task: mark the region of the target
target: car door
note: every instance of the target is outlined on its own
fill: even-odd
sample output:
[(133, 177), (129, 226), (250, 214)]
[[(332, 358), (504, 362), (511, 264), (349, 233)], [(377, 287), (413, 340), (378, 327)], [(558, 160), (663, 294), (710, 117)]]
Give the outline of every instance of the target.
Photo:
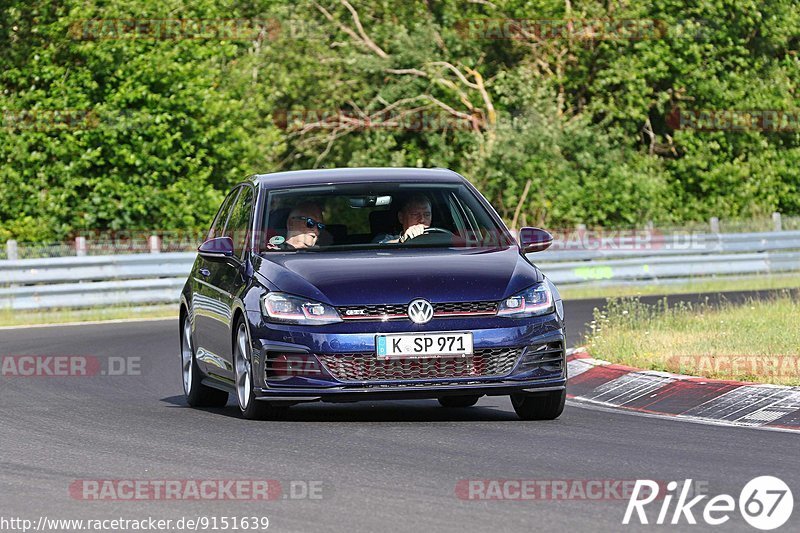
[(246, 255), (249, 250), (247, 244), (250, 237), (250, 229), (252, 222), (255, 189), (250, 185), (244, 185), (232, 209), (228, 222), (224, 231), (224, 235), (231, 238), (233, 243), (233, 257), (225, 262), (219, 262), (213, 283), (217, 288), (217, 305), (222, 312), (225, 320), (225, 331), (212, 341), (217, 353), (224, 359), (224, 363), (227, 370), (226, 377), (234, 378), (232, 349), (233, 330), (235, 326), (232, 322), (234, 300), (241, 294), (246, 282), (246, 271), (245, 267)]
[[(194, 317), (195, 331), (194, 338), (196, 346), (196, 356), (198, 364), (205, 373), (223, 376), (227, 374), (225, 360), (219, 352), (220, 341), (219, 336), (224, 335), (229, 322), (219, 304), (220, 262), (199, 256), (193, 279), (192, 312)], [(235, 202), (240, 192), (240, 187), (236, 187), (225, 199), (208, 233), (208, 239), (224, 236), (225, 229)]]
[(207, 371), (215, 376), (233, 380), (234, 374), (232, 352), (232, 320), (234, 299), (240, 293), (245, 282), (244, 262), (253, 207), (254, 189), (251, 185), (243, 185), (233, 204), (222, 235), (233, 240), (234, 256), (224, 261), (209, 261), (207, 267), (209, 274), (205, 285), (208, 289), (207, 300), (209, 307), (208, 320), (205, 326), (206, 346), (209, 353)]

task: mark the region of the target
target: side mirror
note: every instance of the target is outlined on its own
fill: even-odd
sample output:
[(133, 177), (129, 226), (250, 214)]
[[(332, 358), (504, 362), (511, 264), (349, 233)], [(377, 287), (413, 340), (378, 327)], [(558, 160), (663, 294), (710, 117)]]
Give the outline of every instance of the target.
[(200, 256), (210, 260), (224, 260), (228, 258), (233, 257), (234, 253), (233, 246), (233, 240), (229, 237), (220, 237), (207, 240), (197, 249)]
[(527, 253), (543, 251), (550, 247), (553, 241), (552, 235), (548, 232), (539, 228), (529, 227), (522, 227), (519, 232), (519, 239), (520, 247), (523, 253)]

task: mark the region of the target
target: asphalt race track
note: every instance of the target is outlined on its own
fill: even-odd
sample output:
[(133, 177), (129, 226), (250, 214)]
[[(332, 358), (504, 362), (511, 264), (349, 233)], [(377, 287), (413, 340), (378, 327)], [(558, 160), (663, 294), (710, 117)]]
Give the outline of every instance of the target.
[[(232, 400), (227, 409), (197, 410), (186, 407), (182, 397), (176, 320), (0, 330), (0, 352), (4, 355), (56, 355), (97, 357), (105, 366), (109, 357), (137, 363), (116, 375), (57, 377), (0, 376), (0, 462), (0, 516), (27, 518), (128, 518), (269, 517), (269, 531), (630, 531), (664, 530), (663, 526), (621, 525), (628, 499), (610, 495), (599, 501), (579, 498), (514, 501), (469, 500), (462, 489), (471, 480), (560, 480), (575, 484), (646, 479), (662, 481), (693, 479), (701, 492), (738, 496), (747, 481), (761, 475), (777, 475), (794, 490), (795, 508), (800, 497), (800, 438), (797, 434), (753, 429), (709, 426), (584, 407), (571, 402), (560, 419), (553, 422), (519, 422), (507, 398), (483, 398), (474, 409), (444, 409), (434, 401), (295, 406), (286, 421), (251, 422), (240, 419)], [(85, 480), (255, 480), (279, 481), (282, 492), (269, 501), (135, 499), (91, 501), (75, 486), (87, 486)], [(570, 341), (575, 344), (597, 301), (566, 302)], [(736, 510), (718, 531), (754, 531)], [(800, 513), (797, 509), (782, 530), (798, 530)], [(713, 528), (687, 525), (685, 518), (675, 530), (701, 531)], [(648, 507), (651, 522), (655, 520), (661, 502)], [(702, 524), (702, 503), (695, 507), (694, 517)]]

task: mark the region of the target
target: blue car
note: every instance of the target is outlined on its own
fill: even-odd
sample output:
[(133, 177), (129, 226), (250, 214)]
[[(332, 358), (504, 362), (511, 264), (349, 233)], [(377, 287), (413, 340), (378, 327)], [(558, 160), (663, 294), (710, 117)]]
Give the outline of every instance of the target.
[(222, 203), (180, 296), (180, 340), (184, 390), (189, 406), (224, 406), (232, 392), (245, 419), (282, 417), (290, 406), (304, 402), (346, 402), (391, 399), (436, 399), (443, 407), (464, 408), (475, 405), (481, 396), (509, 395), (518, 417), (528, 420), (556, 419), (563, 411), (566, 394), (565, 332), (562, 301), (555, 286), (524, 255), (545, 249), (553, 242), (550, 233), (536, 228), (522, 228), (516, 241), (487, 200), (463, 176), (446, 169), (360, 168), (294, 171), (254, 176), (235, 187)]

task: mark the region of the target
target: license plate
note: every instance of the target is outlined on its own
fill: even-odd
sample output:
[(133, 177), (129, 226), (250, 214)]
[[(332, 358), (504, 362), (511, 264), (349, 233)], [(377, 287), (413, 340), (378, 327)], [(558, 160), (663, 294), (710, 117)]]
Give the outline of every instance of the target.
[(446, 356), (473, 355), (473, 338), (472, 333), (426, 333), (424, 334), (392, 334), (376, 336), (376, 351), (379, 358), (433, 357)]

